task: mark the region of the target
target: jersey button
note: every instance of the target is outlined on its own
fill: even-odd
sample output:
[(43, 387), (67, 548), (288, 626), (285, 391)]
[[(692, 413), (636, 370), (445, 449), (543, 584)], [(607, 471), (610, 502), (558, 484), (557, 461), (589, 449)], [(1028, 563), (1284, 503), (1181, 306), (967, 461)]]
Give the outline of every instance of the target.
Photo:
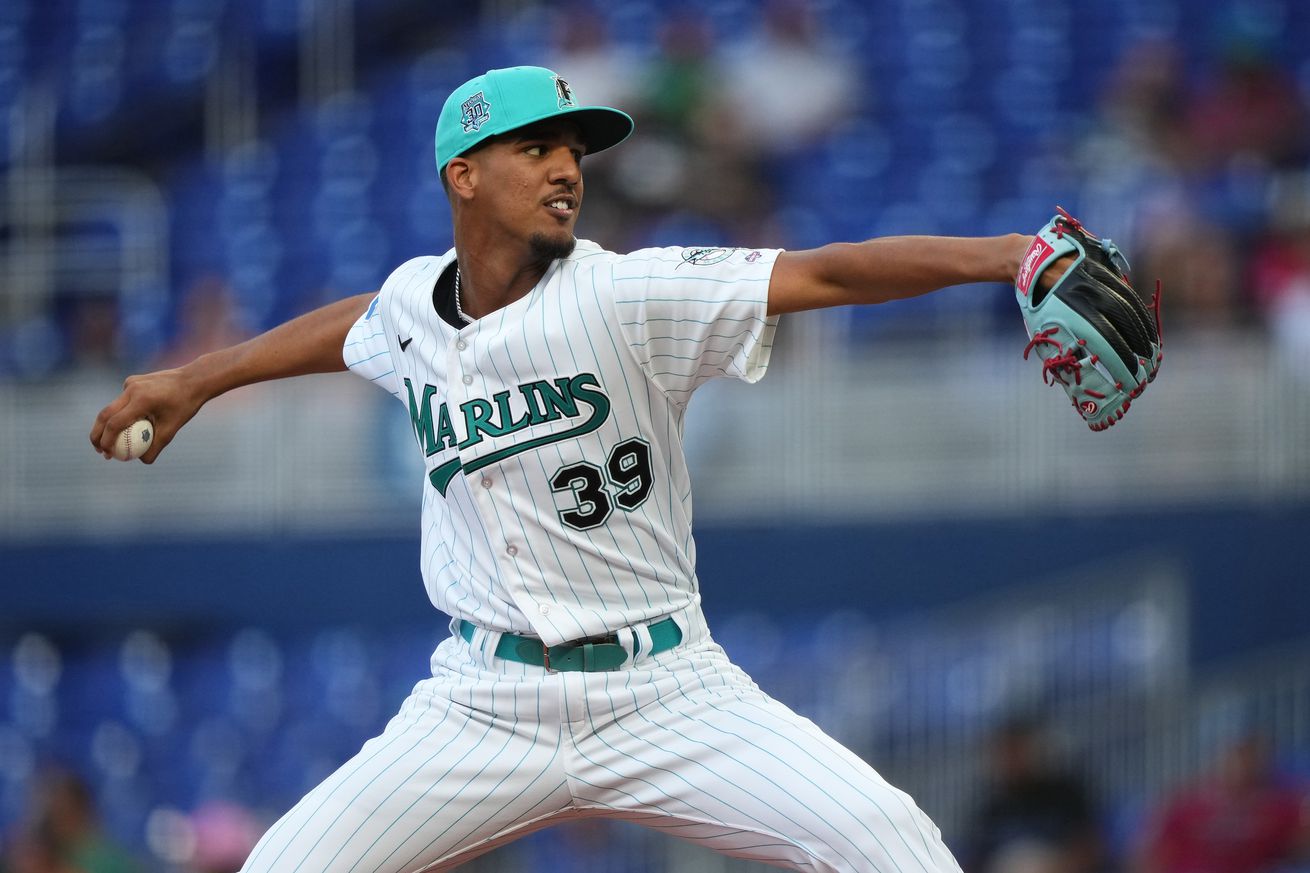
[(484, 489), (490, 489), (493, 485), (493, 481), (490, 477), (481, 479), (481, 484)]
[(467, 385), (471, 385), (473, 381), (473, 375), (467, 374), (462, 377), (463, 384)]
[(515, 545), (509, 544), (505, 550), (508, 555), (512, 557), (517, 555), (518, 550)]
[(544, 616), (548, 615), (550, 611), (550, 607), (546, 604), (542, 603), (543, 604), (539, 604), (538, 610), (540, 614)]
[(459, 351), (463, 351), (467, 349), (467, 343), (462, 339), (456, 342), (456, 347)]

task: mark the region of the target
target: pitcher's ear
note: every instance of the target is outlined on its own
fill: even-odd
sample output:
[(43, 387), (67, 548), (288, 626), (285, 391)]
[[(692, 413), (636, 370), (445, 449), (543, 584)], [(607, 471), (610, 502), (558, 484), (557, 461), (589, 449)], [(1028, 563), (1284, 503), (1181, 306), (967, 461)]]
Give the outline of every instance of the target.
[(450, 159), (444, 171), (443, 180), (445, 188), (450, 195), (462, 199), (471, 199), (476, 185), (477, 175), (475, 164), (465, 157), (461, 156)]

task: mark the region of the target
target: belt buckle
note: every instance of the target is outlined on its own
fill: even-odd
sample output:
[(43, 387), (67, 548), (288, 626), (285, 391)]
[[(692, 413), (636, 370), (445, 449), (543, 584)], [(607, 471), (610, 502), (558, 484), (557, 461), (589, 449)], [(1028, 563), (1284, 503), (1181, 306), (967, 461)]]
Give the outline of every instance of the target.
[[(571, 652), (588, 645), (607, 644), (620, 645), (617, 633), (584, 638), (559, 644), (558, 648)], [(542, 651), (543, 668), (548, 672), (553, 673), (562, 672), (552, 667), (550, 659), (550, 650), (554, 647), (546, 646), (543, 642)], [(571, 671), (567, 666), (563, 671)], [(584, 666), (583, 671), (587, 670)]]
[[(550, 657), (551, 649), (556, 647), (549, 646), (542, 642), (542, 652), (543, 666), (546, 671), (552, 673), (561, 672), (554, 669), (551, 664)], [(559, 648), (572, 651), (589, 640), (579, 640), (577, 641), (569, 641), (559, 644)]]

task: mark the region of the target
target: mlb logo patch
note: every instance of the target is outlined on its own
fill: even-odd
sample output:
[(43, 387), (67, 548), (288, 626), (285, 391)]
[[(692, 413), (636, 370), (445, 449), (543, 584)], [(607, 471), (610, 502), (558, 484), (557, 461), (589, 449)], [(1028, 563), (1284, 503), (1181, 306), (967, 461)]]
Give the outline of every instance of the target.
[(490, 106), (484, 97), (484, 92), (478, 91), (461, 105), (461, 120), (463, 131), (469, 133), (478, 131), (490, 118)]

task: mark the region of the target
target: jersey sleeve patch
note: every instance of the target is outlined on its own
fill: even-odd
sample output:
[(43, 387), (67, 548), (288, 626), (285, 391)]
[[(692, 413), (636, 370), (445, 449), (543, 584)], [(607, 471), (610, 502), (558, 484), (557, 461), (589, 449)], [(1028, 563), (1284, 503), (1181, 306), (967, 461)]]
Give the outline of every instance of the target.
[(768, 290), (773, 267), (780, 250), (702, 247), (646, 249), (617, 259), (613, 265), (613, 286), (619, 320), (624, 337), (650, 377), (673, 399), (685, 404), (694, 390), (709, 379), (727, 375), (752, 383), (763, 377), (768, 365), (778, 318), (767, 316)]

